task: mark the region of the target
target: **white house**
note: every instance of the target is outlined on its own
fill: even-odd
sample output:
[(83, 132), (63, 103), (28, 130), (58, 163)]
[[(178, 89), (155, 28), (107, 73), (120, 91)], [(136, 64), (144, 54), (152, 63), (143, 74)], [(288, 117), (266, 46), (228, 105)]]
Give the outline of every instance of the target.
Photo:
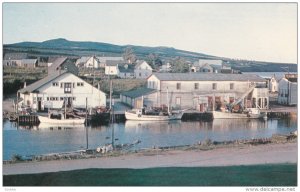
[(119, 73), (119, 71), (118, 66), (120, 62), (118, 61), (107, 61), (106, 65), (105, 66), (105, 75), (118, 75)]
[(199, 61), (198, 62), (194, 62), (193, 66), (191, 66), (191, 72), (199, 72), (216, 73), (220, 73), (222, 68), (223, 62), (222, 60), (215, 60), (203, 59), (199, 59)]
[(160, 69), (160, 72), (167, 72), (171, 71), (171, 65), (168, 61), (167, 63), (162, 65)]
[[(168, 104), (174, 108), (193, 108), (202, 111), (209, 110), (213, 106), (220, 108), (227, 104), (240, 101), (241, 105), (248, 107), (257, 107), (267, 109), (269, 104), (268, 90), (266, 87), (266, 80), (254, 74), (225, 74), (193, 73), (153, 73), (147, 80), (147, 88), (156, 90), (156, 92), (144, 96), (148, 106), (153, 106), (157, 107)], [(214, 99), (215, 105), (212, 104)]]
[(76, 66), (78, 67), (89, 68), (99, 68), (99, 63), (100, 63), (98, 59), (94, 56), (91, 56), (87, 57), (83, 57), (79, 58), (76, 62)]
[[(286, 76), (280, 80), (278, 84), (278, 102), (279, 104), (288, 105), (297, 105), (298, 92), (297, 83), (297, 74), (293, 74), (288, 75), (284, 75)], [(291, 75), (295, 77), (293, 77), (291, 79)]]
[(141, 79), (145, 79), (149, 77), (152, 73), (152, 69), (153, 70), (151, 66), (145, 61), (143, 60), (139, 60), (141, 61), (138, 61), (136, 65), (134, 70), (135, 78)]
[(283, 77), (279, 77), (274, 75), (270, 78), (269, 83), (269, 90), (271, 93), (278, 92), (278, 84), (279, 82), (282, 78)]
[(86, 97), (88, 107), (106, 106), (106, 98), (105, 93), (89, 84), (83, 80), (72, 73), (63, 71), (62, 73), (54, 73), (50, 74), (46, 77), (18, 91), (18, 105), (23, 105), (28, 106), (39, 111), (43, 111), (50, 108), (62, 108), (64, 100), (66, 100), (67, 104), (76, 107), (81, 108), (85, 108), (86, 104)]

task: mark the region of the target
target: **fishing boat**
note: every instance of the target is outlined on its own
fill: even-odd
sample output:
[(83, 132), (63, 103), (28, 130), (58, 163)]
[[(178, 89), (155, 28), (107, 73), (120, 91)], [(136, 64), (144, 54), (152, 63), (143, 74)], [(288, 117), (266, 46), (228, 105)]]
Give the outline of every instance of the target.
[(56, 119), (48, 117), (42, 116), (39, 115), (38, 118), (40, 122), (41, 123), (46, 124), (50, 124), (54, 125), (52, 124), (61, 125), (69, 125), (84, 124), (85, 120), (85, 118), (77, 118), (67, 119), (63, 118), (63, 115), (61, 119)]
[[(168, 108), (167, 112), (159, 111), (158, 112), (156, 111), (148, 110), (148, 111), (143, 107), (139, 109), (126, 110), (125, 113), (125, 118), (128, 120), (147, 121), (164, 121), (177, 120), (181, 120), (185, 110), (180, 110), (171, 112), (170, 109), (169, 105), (169, 101), (166, 102), (168, 103)], [(167, 89), (167, 100), (168, 100), (168, 87)], [(142, 104), (144, 107), (143, 102), (143, 95), (142, 98)]]
[(156, 114), (154, 113), (148, 114), (143, 112), (143, 109), (132, 109), (134, 110), (129, 110), (125, 111), (125, 116), (127, 120), (131, 120), (146, 121), (164, 121), (175, 120), (179, 120), (181, 119), (183, 115), (183, 111), (182, 111), (175, 113), (163, 113), (161, 112)]
[(228, 111), (212, 111), (213, 117), (215, 119), (267, 119), (267, 112), (262, 112), (257, 108), (247, 108), (246, 110), (240, 113), (236, 113)]

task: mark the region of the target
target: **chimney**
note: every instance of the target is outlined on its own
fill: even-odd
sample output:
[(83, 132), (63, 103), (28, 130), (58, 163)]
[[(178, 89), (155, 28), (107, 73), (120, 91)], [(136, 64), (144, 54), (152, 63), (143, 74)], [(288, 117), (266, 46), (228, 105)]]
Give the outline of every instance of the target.
[(24, 88), (26, 88), (26, 80), (24, 83)]

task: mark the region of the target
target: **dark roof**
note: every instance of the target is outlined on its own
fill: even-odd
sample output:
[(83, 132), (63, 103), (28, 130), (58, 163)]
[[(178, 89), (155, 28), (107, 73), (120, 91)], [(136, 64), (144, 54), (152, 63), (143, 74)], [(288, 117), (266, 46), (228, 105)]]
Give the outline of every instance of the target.
[(53, 80), (66, 73), (68, 73), (64, 71), (61, 73), (52, 73), (46, 77), (31, 84), (24, 88), (19, 90), (18, 92), (23, 93), (27, 92), (31, 93), (29, 92), (34, 92), (34, 91), (42, 86), (47, 83)]
[(28, 58), (28, 54), (26, 53), (6, 53), (4, 56), (4, 60), (19, 60)]
[(125, 65), (119, 65), (118, 67), (119, 71), (123, 73), (128, 72), (129, 74), (129, 72), (133, 73), (134, 71), (134, 66), (133, 66), (129, 64)]
[(140, 97), (144, 95), (147, 95), (151, 93), (156, 92), (156, 90), (155, 89), (145, 88), (142, 88), (134, 90), (131, 91), (123, 92), (120, 94), (131, 98), (136, 98)]
[(242, 81), (261, 82), (265, 82), (265, 79), (258, 76), (259, 75), (251, 74), (231, 74), (211, 73), (153, 73), (152, 75), (156, 76), (159, 80), (164, 81)]
[(48, 70), (53, 71), (57, 70), (58, 67), (66, 61), (67, 57), (58, 57), (60, 58), (56, 58), (53, 62), (52, 64), (48, 69)]
[(115, 66), (119, 64), (119, 65), (121, 64), (125, 65), (123, 64), (127, 64), (129, 63), (124, 63), (124, 60), (107, 60), (106, 62), (106, 66)]

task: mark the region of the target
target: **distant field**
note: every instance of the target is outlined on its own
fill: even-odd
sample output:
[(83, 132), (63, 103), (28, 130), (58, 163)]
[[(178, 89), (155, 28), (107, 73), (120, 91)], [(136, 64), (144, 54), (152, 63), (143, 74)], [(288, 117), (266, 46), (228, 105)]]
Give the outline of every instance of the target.
[(273, 165), (262, 165), (240, 166), (216, 167), (197, 167), (185, 168), (181, 167), (177, 168), (162, 168), (140, 169), (91, 169), (62, 172), (37, 174), (19, 175), (14, 175), (4, 176), (3, 183), (4, 186), (297, 186), (297, 164), (277, 164)]

